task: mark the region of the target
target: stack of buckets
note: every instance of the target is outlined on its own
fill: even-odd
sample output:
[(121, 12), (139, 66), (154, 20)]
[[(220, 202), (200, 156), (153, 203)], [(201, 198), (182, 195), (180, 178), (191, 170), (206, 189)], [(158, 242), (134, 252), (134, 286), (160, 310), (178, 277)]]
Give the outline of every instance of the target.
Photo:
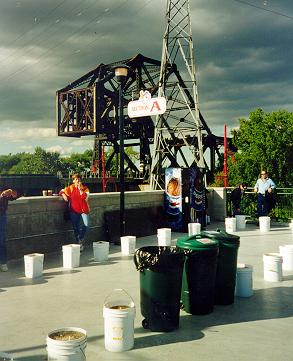
[(171, 246), (171, 228), (161, 228), (157, 230), (158, 246)]
[(136, 241), (136, 236), (123, 236), (119, 239), (121, 239), (121, 252), (123, 256), (130, 256), (134, 254), (135, 253)]
[(98, 242), (93, 242), (93, 247), (94, 261), (99, 262), (103, 262), (108, 260), (109, 252), (109, 242), (105, 241), (96, 241)]
[(132, 349), (134, 345), (134, 320), (136, 312), (134, 303), (132, 299), (124, 289), (116, 289), (105, 299), (103, 308), (104, 326), (105, 349), (112, 352), (120, 352)]

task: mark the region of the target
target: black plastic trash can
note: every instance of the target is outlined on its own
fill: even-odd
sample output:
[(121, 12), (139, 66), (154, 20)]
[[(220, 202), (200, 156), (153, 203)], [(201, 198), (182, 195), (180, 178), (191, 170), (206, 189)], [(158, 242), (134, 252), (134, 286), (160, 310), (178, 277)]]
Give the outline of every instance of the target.
[(140, 295), (141, 315), (145, 318), (142, 322), (142, 326), (152, 331), (163, 332), (171, 331), (179, 327), (180, 302), (180, 298), (182, 279), (182, 275), (185, 253), (175, 247), (148, 246), (150, 247), (143, 247), (137, 250), (134, 255), (134, 260), (136, 267), (140, 274)]
[(238, 249), (240, 245), (240, 237), (236, 235), (230, 234), (223, 230), (218, 229), (215, 231), (202, 231), (201, 234), (202, 237), (206, 237), (213, 240), (217, 240), (219, 243), (219, 253), (217, 267), (216, 279), (215, 300), (215, 304), (222, 305), (228, 305), (234, 303), (235, 287), (236, 282), (237, 266)]
[(176, 246), (184, 250), (185, 254), (185, 259), (181, 295), (182, 304), (185, 311), (194, 315), (201, 315), (210, 313), (213, 311), (214, 303), (217, 260), (219, 249), (218, 241), (201, 237), (199, 234), (191, 237), (185, 237), (178, 239)]

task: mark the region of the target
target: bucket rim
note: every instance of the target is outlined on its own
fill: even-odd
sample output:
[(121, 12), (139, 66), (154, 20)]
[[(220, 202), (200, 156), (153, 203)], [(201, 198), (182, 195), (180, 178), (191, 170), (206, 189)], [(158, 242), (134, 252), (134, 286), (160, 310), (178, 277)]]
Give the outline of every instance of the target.
[[(86, 330), (83, 329), (78, 327), (73, 327), (68, 326), (70, 327), (64, 327), (52, 330), (47, 335), (47, 343), (59, 345), (82, 344), (85, 343), (87, 340), (87, 334)], [(55, 340), (50, 337), (52, 335), (55, 333), (61, 332), (63, 331), (72, 331), (79, 332), (83, 334), (83, 336), (77, 339), (71, 340)]]

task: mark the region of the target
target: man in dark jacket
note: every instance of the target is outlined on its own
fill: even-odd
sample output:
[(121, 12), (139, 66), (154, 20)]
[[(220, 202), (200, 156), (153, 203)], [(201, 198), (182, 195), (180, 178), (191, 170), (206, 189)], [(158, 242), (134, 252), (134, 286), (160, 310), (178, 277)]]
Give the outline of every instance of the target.
[(14, 200), (18, 198), (17, 192), (11, 189), (5, 189), (7, 190), (0, 191), (0, 271), (4, 272), (8, 271), (7, 262), (6, 236), (6, 223), (7, 225), (6, 213), (8, 206), (8, 201)]
[(240, 207), (242, 198), (246, 189), (247, 189), (247, 185), (245, 183), (241, 183), (239, 186), (232, 191), (230, 196), (231, 198), (232, 205), (233, 211), (233, 216), (241, 214), (241, 210)]

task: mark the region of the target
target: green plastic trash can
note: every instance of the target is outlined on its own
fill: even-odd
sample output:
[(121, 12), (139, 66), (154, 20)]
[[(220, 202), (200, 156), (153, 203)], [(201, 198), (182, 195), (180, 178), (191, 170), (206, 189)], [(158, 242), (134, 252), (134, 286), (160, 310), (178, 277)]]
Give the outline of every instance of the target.
[(202, 237), (199, 234), (191, 237), (185, 237), (178, 239), (176, 246), (185, 251), (185, 259), (182, 284), (181, 297), (182, 304), (185, 311), (194, 315), (201, 315), (210, 313), (213, 311), (214, 303), (217, 260), (219, 249), (218, 241)]
[(215, 231), (202, 231), (201, 234), (202, 237), (206, 237), (210, 239), (217, 240), (219, 243), (219, 253), (217, 266), (216, 281), (215, 300), (215, 304), (222, 305), (228, 305), (234, 303), (235, 286), (236, 282), (238, 249), (240, 245), (240, 237), (236, 235), (230, 234), (223, 230), (218, 229)]
[(185, 255), (183, 251), (173, 247), (150, 246), (148, 247), (143, 247), (137, 250), (134, 255), (134, 261), (137, 269), (140, 275), (140, 299), (141, 313), (144, 318), (142, 322), (143, 327), (152, 331), (161, 332), (169, 332), (179, 327), (180, 303), (180, 299), (182, 279), (182, 274)]

